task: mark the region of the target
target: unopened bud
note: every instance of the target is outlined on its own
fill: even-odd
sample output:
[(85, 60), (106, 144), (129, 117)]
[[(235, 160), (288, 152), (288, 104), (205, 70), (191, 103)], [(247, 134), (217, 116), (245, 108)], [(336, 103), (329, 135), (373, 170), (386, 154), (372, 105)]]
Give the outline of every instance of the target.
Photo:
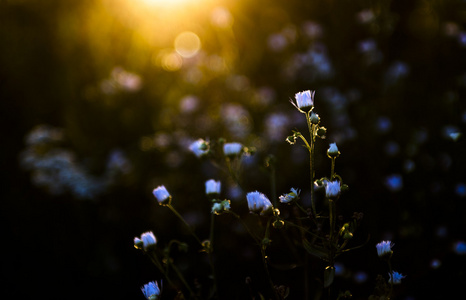
[(327, 152), (328, 156), (331, 158), (335, 158), (339, 156), (340, 155), (340, 151), (339, 153), (336, 143), (331, 143)]
[(310, 120), (312, 124), (316, 125), (319, 124), (320, 120), (320, 119), (319, 115), (313, 112), (311, 112), (310, 116)]

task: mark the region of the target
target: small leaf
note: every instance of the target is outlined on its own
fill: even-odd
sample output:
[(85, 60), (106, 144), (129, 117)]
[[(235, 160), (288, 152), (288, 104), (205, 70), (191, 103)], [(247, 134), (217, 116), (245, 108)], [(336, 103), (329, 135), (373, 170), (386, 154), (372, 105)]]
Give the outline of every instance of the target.
[(332, 266), (327, 266), (325, 270), (324, 271), (324, 288), (328, 288), (333, 282), (335, 274), (335, 268)]
[(328, 261), (328, 254), (321, 249), (319, 249), (316, 247), (312, 245), (305, 239), (303, 239), (303, 246), (309, 254), (313, 255), (317, 257), (326, 261)]

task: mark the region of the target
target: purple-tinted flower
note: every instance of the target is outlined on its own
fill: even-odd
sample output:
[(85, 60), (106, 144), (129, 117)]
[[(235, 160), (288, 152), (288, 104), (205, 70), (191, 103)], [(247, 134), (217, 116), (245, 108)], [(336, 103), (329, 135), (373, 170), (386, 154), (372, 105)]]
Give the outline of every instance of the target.
[(272, 210), (273, 207), (270, 201), (264, 194), (257, 191), (253, 192), (249, 192), (246, 196), (248, 202), (248, 206), (250, 211), (255, 213), (259, 213), (263, 215)]
[(306, 91), (296, 93), (295, 96), (296, 104), (292, 103), (298, 108), (301, 112), (308, 111), (312, 109), (314, 105), (314, 97), (315, 91), (306, 90)]
[(155, 280), (144, 285), (141, 289), (145, 297), (149, 300), (158, 300), (161, 292), (157, 282)]
[(225, 156), (235, 156), (240, 154), (243, 148), (243, 146), (239, 143), (225, 143), (223, 147), (223, 149)]
[(156, 238), (152, 232), (150, 231), (142, 234), (140, 238), (139, 237), (135, 237), (134, 240), (134, 246), (139, 249), (142, 248), (147, 251), (150, 248), (155, 246), (157, 242)]
[(402, 274), (395, 271), (391, 271), (393, 272), (389, 273), (389, 282), (391, 282), (393, 284), (399, 284), (401, 283), (401, 279), (405, 278), (407, 276), (402, 275)]
[(338, 181), (330, 181), (326, 183), (325, 187), (326, 197), (329, 198), (333, 198), (331, 199), (338, 197), (340, 193), (340, 182)]
[(207, 154), (209, 150), (208, 144), (205, 140), (201, 139), (198, 139), (189, 146), (189, 148), (197, 157), (201, 157)]
[(329, 145), (329, 149), (327, 151), (328, 156), (332, 158), (334, 158), (338, 157), (340, 153), (336, 144), (337, 143), (332, 143)]
[(167, 204), (169, 203), (171, 199), (171, 195), (168, 192), (166, 188), (162, 185), (153, 190), (153, 194), (159, 203), (160, 204)]
[(393, 247), (393, 243), (390, 241), (382, 241), (376, 245), (377, 252), (379, 257), (382, 257), (386, 255), (391, 255), (392, 253), (392, 252), (391, 248)]
[(205, 182), (205, 186), (206, 190), (205, 190), (207, 195), (211, 194), (215, 195), (219, 195), (221, 190), (221, 183), (220, 181), (216, 181), (212, 179), (209, 180)]
[(292, 201), (297, 199), (299, 195), (300, 191), (299, 189), (291, 188), (291, 192), (278, 197), (281, 203), (289, 203)]

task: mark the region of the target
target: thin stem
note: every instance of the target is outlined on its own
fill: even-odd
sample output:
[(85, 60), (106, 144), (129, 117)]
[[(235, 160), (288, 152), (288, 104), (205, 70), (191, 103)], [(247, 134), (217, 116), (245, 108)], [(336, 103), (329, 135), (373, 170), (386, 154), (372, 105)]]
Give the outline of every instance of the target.
[(335, 229), (336, 218), (335, 217), (335, 203), (332, 199), (328, 199), (329, 203), (329, 213), (330, 231), (330, 239), (331, 247), (333, 247), (333, 237)]
[(217, 279), (214, 265), (213, 256), (213, 249), (214, 229), (214, 224), (215, 216), (212, 212), (211, 216), (210, 235), (209, 239), (210, 241), (210, 248), (208, 253), (211, 270), (213, 279), (214, 289), (212, 294), (213, 294), (214, 297), (217, 292)]
[(188, 229), (193, 237), (194, 237), (201, 246), (203, 246), (202, 242), (200, 240), (191, 228), (190, 226), (185, 220), (177, 211), (171, 204), (167, 204), (169, 205), (165, 205), (185, 224), (185, 225)]
[(167, 260), (167, 264), (169, 264), (175, 272), (179, 278), (180, 280), (188, 291), (190, 293), (191, 297), (195, 297), (195, 295), (194, 293), (187, 282), (182, 274), (177, 267), (173, 264), (169, 258)]
[(172, 282), (167, 273), (162, 266), (162, 265), (158, 259), (158, 258), (155, 253), (147, 253), (150, 259), (163, 275), (167, 280), (170, 285), (176, 289), (177, 289), (176, 285)]
[[(274, 285), (269, 272), (267, 261), (267, 257), (265, 251), (267, 247), (266, 243), (262, 243), (260, 248), (261, 252), (262, 260), (265, 272), (271, 288), (276, 300), (280, 300), (276, 290), (275, 291)], [(269, 218), (266, 227), (265, 235), (264, 236), (264, 240), (268, 239), (269, 237), (269, 231), (270, 225), (272, 218)]]
[(315, 175), (314, 166), (314, 147), (315, 135), (314, 131), (315, 125), (311, 123), (310, 118), (310, 112), (306, 112), (306, 119), (310, 136), (309, 153), (310, 151), (310, 170), (311, 196), (311, 200), (312, 212), (314, 216), (315, 217), (317, 216), (316, 211), (314, 193), (314, 179)]
[(230, 210), (229, 210), (225, 212), (227, 212), (231, 214), (237, 219), (240, 221), (243, 226), (248, 232), (250, 236), (254, 239), (256, 243), (260, 244), (260, 238), (258, 237), (253, 233), (251, 231), (247, 225), (244, 222), (239, 215), (234, 212)]
[(334, 157), (332, 157), (331, 160), (331, 178), (332, 182), (335, 176), (335, 162), (336, 158)]
[(277, 204), (276, 189), (276, 176), (275, 167), (273, 163), (268, 164), (270, 165), (271, 171), (270, 176), (271, 194), (273, 201), (273, 206), (276, 207), (277, 207), (278, 202)]
[(393, 278), (391, 262), (391, 257), (387, 259), (387, 261), (389, 269), (389, 281), (390, 285), (389, 298), (390, 299), (392, 294), (393, 288)]

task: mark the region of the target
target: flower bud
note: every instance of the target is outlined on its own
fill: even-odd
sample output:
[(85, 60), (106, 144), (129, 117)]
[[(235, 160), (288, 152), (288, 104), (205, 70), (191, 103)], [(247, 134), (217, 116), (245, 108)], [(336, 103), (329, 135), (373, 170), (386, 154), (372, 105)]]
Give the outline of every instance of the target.
[(169, 205), (171, 201), (171, 196), (165, 187), (162, 185), (153, 190), (153, 194), (157, 200), (160, 205)]
[(316, 130), (318, 131), (316, 132), (318, 137), (322, 139), (325, 139), (327, 131), (328, 130), (324, 127), (320, 127)]
[(143, 241), (137, 237), (135, 237), (134, 240), (134, 247), (137, 249), (142, 249), (144, 244), (143, 245)]
[(151, 300), (155, 300), (159, 299), (160, 295), (161, 292), (157, 282), (153, 281), (154, 282), (150, 282), (144, 285), (141, 289), (146, 299)]
[(335, 158), (339, 156), (340, 155), (340, 151), (339, 153), (336, 143), (331, 143), (327, 152), (328, 156), (331, 158)]
[(283, 203), (289, 203), (299, 198), (298, 195), (299, 197), (300, 190), (298, 189), (291, 188), (291, 192), (287, 194), (285, 194), (279, 197), (280, 202)]
[(283, 228), (284, 226), (284, 221), (279, 219), (277, 219), (272, 223), (274, 224), (272, 224), (274, 228), (279, 229)]
[(310, 120), (312, 124), (316, 125), (320, 123), (320, 119), (319, 115), (313, 112), (311, 112), (310, 116)]
[(326, 197), (330, 199), (334, 199), (338, 197), (340, 194), (340, 182), (338, 181), (331, 181), (326, 183), (325, 188)]
[(393, 246), (392, 242), (390, 241), (382, 241), (376, 245), (377, 252), (379, 257), (391, 257), (391, 256), (393, 252), (391, 249)]
[(190, 150), (199, 158), (203, 156), (208, 154), (209, 150), (209, 143), (202, 139), (198, 139), (198, 140), (192, 143), (189, 147)]
[(205, 191), (207, 195), (214, 196), (214, 197), (219, 195), (221, 190), (221, 183), (220, 181), (216, 181), (212, 179), (209, 180), (205, 182)]
[(238, 155), (241, 154), (243, 147), (240, 143), (225, 143), (223, 147), (223, 151), (226, 157), (233, 157)]
[(405, 278), (407, 276), (402, 275), (402, 274), (395, 271), (391, 271), (393, 272), (389, 273), (389, 282), (391, 282), (393, 284), (399, 284), (401, 283), (401, 279)]
[(140, 238), (136, 237), (134, 239), (134, 244), (135, 248), (139, 249), (143, 249), (146, 251), (150, 249), (151, 248), (155, 247), (155, 246), (157, 242), (155, 235), (150, 231), (142, 234)]

